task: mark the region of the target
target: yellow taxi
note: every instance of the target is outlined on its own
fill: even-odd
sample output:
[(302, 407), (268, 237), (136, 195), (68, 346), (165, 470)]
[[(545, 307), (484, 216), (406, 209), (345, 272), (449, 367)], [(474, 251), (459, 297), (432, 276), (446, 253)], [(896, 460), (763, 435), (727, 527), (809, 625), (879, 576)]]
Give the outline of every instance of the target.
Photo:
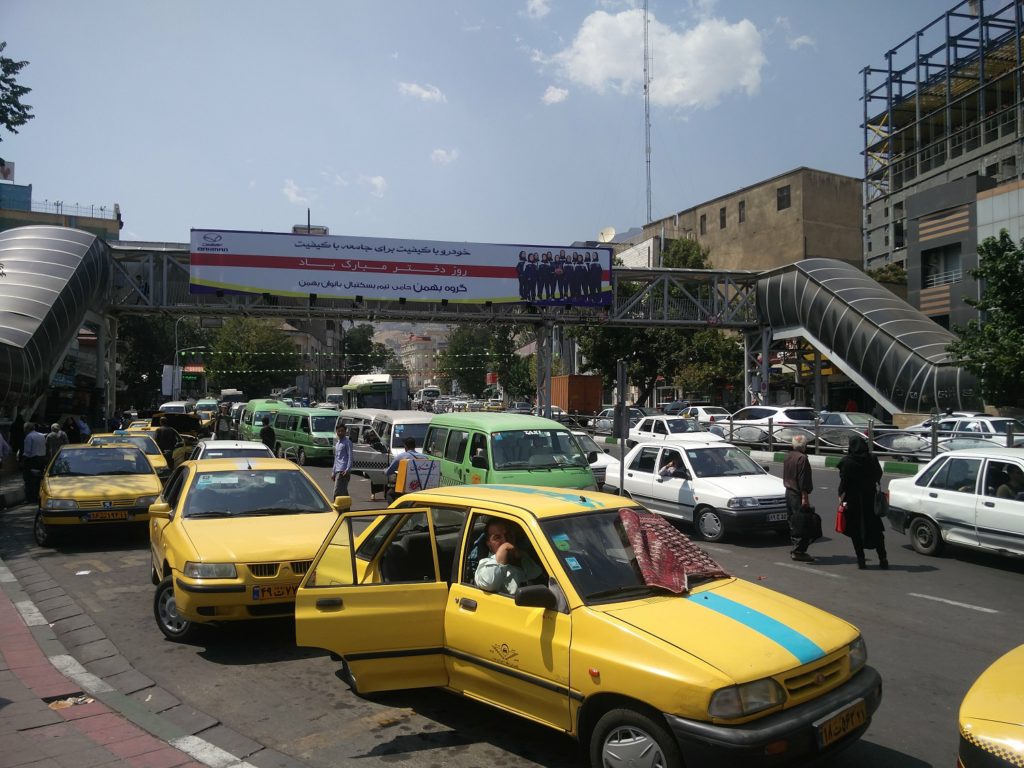
[(960, 707), (959, 718), (960, 737), (957, 768), (993, 768), (999, 766), (1024, 766), (1024, 644), (1002, 656), (983, 672), (968, 691)]
[(326, 649), (343, 658), (348, 682), (357, 693), (439, 686), (577, 737), (589, 754), (591, 765), (706, 766), (802, 764), (842, 749), (864, 733), (881, 700), (881, 676), (867, 664), (866, 643), (853, 625), (806, 603), (727, 574), (706, 553), (662, 518), (627, 500), (603, 493), (528, 486), (482, 485), (445, 487), (405, 494), (387, 509), (341, 514), (314, 558), (295, 596), (297, 644)]
[(143, 451), (161, 481), (165, 481), (170, 473), (170, 469), (165, 458), (150, 433), (138, 431), (134, 432), (130, 430), (117, 430), (111, 433), (104, 433), (92, 434), (86, 444), (91, 445), (99, 445), (130, 444), (134, 445)]
[[(303, 470), (288, 459), (246, 458), (187, 461), (173, 471), (159, 500), (150, 509), (151, 578), (156, 586), (153, 607), (158, 628), (168, 639), (182, 642), (195, 634), (199, 624), (292, 615), (296, 588), (324, 537), (337, 518), (337, 509)], [(335, 500), (347, 508), (347, 496)]]
[(39, 508), (34, 521), (34, 535), (39, 546), (53, 546), (60, 534), (70, 531), (72, 526), (143, 522), (148, 521), (148, 508), (157, 498), (161, 489), (161, 482), (143, 451), (134, 445), (119, 444), (106, 446), (64, 445), (48, 465), (41, 482)]
[(131, 421), (127, 426), (126, 429), (130, 431), (148, 431), (153, 429), (150, 419), (139, 419)]

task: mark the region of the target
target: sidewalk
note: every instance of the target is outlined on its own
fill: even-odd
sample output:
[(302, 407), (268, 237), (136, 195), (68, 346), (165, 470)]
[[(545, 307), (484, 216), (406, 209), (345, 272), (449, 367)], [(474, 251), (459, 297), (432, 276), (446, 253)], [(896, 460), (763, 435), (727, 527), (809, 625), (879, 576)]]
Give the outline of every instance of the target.
[[(266, 747), (223, 725), (218, 719), (189, 707), (132, 667), (89, 616), (60, 587), (24, 548), (29, 531), (16, 531), (7, 519), (0, 531), (0, 631), (0, 768), (250, 768), (306, 768), (301, 761)], [(13, 512), (9, 494), (4, 518)]]

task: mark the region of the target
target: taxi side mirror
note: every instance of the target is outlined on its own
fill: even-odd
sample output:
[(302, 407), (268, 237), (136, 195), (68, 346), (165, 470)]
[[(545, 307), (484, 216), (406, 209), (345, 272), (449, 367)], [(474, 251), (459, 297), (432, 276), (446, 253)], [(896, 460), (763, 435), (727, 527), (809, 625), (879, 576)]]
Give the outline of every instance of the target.
[(519, 588), (516, 593), (514, 599), (517, 606), (534, 607), (538, 607), (548, 610), (557, 610), (557, 599), (554, 593), (548, 586), (542, 585), (533, 585)]
[(381, 453), (386, 453), (389, 451), (384, 444), (378, 441), (373, 443), (372, 446), (373, 449)]
[(689, 471), (685, 468), (678, 468), (672, 471), (672, 476), (676, 478), (689, 479), (691, 478)]
[(482, 456), (475, 455), (471, 457), (470, 462), (473, 467), (479, 469), (487, 469), (487, 462), (486, 457)]
[(171, 510), (170, 505), (165, 502), (159, 501), (152, 504), (149, 508), (149, 515), (151, 519), (169, 519), (171, 515)]
[(352, 504), (351, 496), (336, 496), (332, 504), (335, 511), (339, 514), (347, 512), (351, 509), (351, 502)]
[(587, 453), (587, 459), (588, 463), (592, 464), (597, 461), (598, 455), (599, 455), (597, 451), (591, 451)]

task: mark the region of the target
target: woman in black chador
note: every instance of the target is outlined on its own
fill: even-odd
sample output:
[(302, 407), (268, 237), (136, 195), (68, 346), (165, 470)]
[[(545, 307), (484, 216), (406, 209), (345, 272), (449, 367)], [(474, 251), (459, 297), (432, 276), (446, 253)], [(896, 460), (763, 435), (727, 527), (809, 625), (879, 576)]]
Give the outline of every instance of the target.
[(865, 549), (877, 549), (880, 569), (888, 569), (888, 563), (884, 540), (883, 520), (875, 515), (874, 506), (876, 487), (882, 477), (882, 469), (877, 459), (869, 450), (867, 441), (858, 435), (850, 439), (847, 455), (838, 464), (840, 478), (838, 495), (846, 504), (846, 528), (844, 532), (852, 540), (859, 569), (866, 568)]

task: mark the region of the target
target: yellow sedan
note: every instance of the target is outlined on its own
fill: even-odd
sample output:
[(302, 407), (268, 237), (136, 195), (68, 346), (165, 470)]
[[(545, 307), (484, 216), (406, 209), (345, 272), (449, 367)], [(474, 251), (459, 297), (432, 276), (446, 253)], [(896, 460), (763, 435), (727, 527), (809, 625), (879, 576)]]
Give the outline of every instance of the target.
[(324, 537), (337, 518), (337, 510), (303, 469), (283, 458), (244, 458), (187, 461), (174, 470), (159, 501), (150, 508), (151, 577), (156, 586), (153, 607), (158, 628), (169, 640), (182, 641), (191, 637), (200, 624), (293, 615), (296, 588)]
[(988, 768), (992, 766), (1024, 766), (1024, 651), (1024, 644), (1005, 654), (985, 670), (968, 691), (960, 707), (959, 718), (960, 739), (957, 765), (961, 768)]
[(594, 492), (516, 485), (469, 485), (403, 494), (389, 509), (343, 514), (332, 528), (302, 582), (295, 601), (297, 644), (326, 649), (343, 658), (349, 684), (359, 693), (437, 686), (531, 720), (581, 740), (593, 765), (681, 766), (790, 765), (825, 759), (863, 735), (881, 701), (881, 677), (867, 663), (866, 645), (855, 626), (799, 600), (725, 573), (711, 557), (661, 517), (621, 497)]
[(151, 434), (139, 431), (134, 432), (129, 430), (119, 430), (112, 433), (101, 433), (90, 435), (87, 445), (96, 445), (131, 444), (141, 449), (145, 454), (161, 481), (165, 481), (170, 473), (170, 469), (164, 456), (157, 445)]
[(108, 446), (64, 445), (50, 463), (43, 477), (40, 490), (40, 506), (35, 519), (34, 534), (39, 546), (53, 546), (58, 536), (71, 530), (73, 526), (93, 526), (114, 523), (148, 522), (148, 509), (160, 493), (161, 483), (145, 454), (137, 446), (120, 444)]

